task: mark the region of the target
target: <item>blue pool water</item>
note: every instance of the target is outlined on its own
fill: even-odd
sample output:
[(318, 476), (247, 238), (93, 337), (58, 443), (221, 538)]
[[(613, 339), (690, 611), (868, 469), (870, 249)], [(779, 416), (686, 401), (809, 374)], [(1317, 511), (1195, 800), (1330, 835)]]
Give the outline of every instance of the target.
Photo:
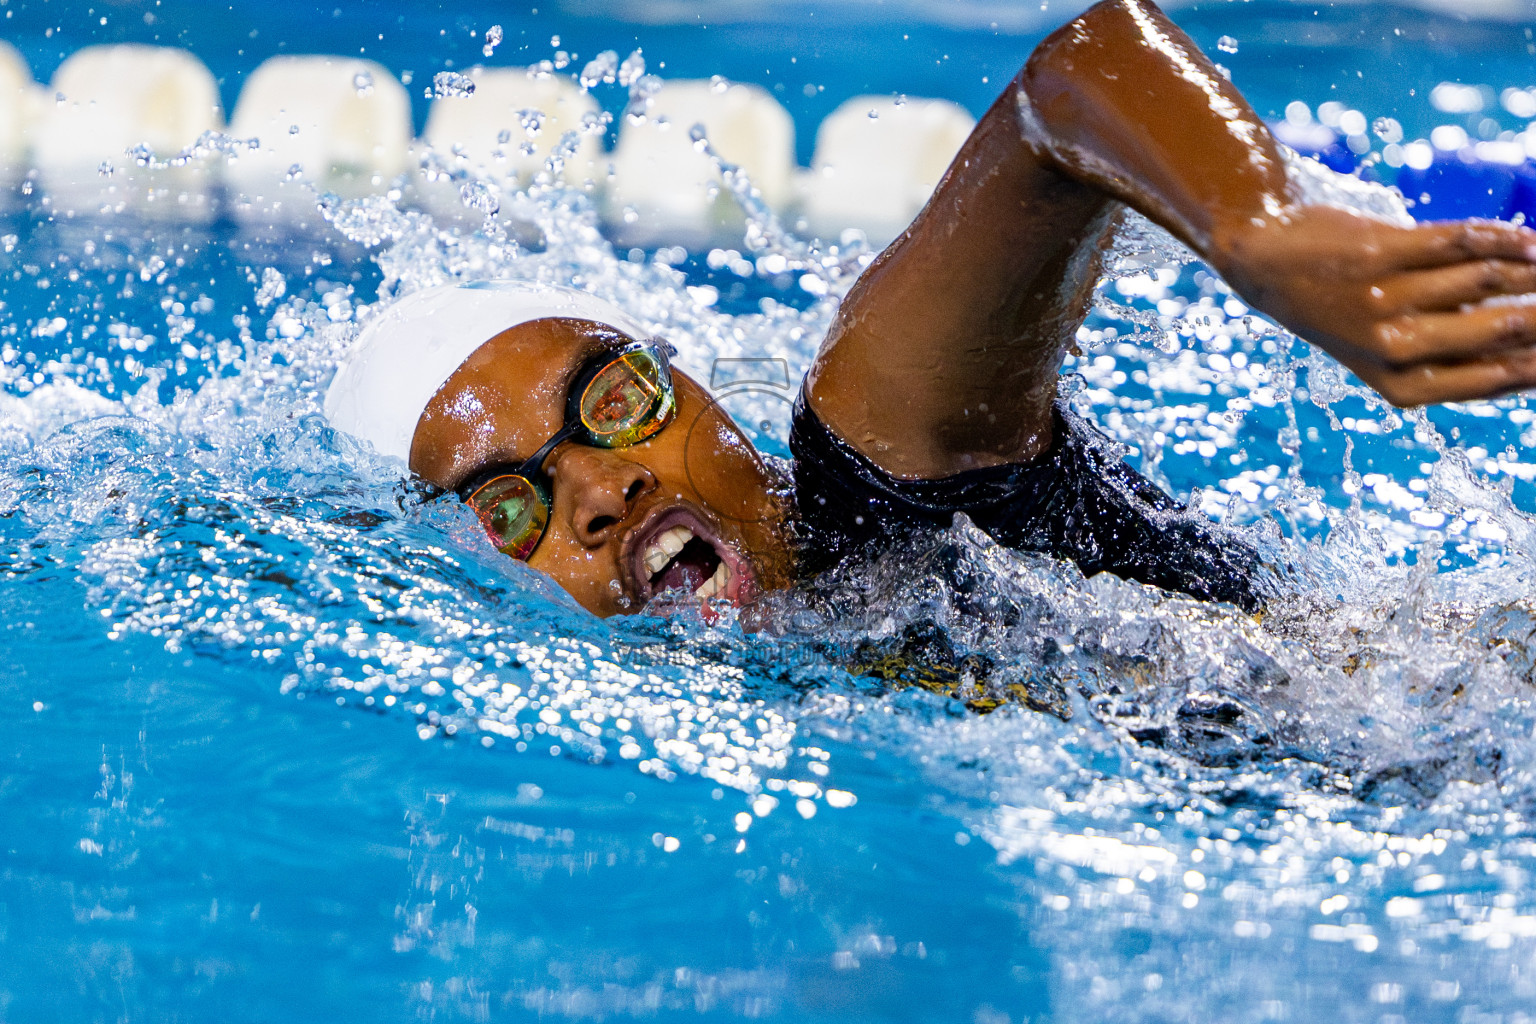
[[(1150, 473), (1209, 512), (1243, 523), (1291, 570), (1293, 590), (1262, 622), (996, 550), (962, 523), (927, 549), (773, 606), (764, 633), (682, 617), (599, 622), (485, 546), (459, 509), (425, 502), (386, 465), (325, 428), (317, 400), (362, 304), (446, 272), (583, 280), (652, 320), (701, 374), (715, 355), (773, 356), (803, 369), (847, 281), (860, 253), (782, 243), (785, 262), (828, 257), (788, 277), (737, 275), (706, 254), (613, 254), (580, 200), (534, 193), (503, 210), (540, 225), (544, 249), (511, 251), (480, 231), (437, 229), (380, 206), (326, 206), (331, 223), (297, 236), (121, 216), (56, 218), (38, 195), (18, 196), (0, 229), (0, 765), (0, 1021), (390, 1020), (1525, 1021), (1536, 1003), (1536, 775), (1533, 422), (1526, 399), (1393, 414), (1303, 345), (1278, 336), (1157, 236), (1133, 230), (1121, 241), (1067, 390)], [(298, 49), (367, 54), (417, 76), (476, 59), (485, 25), (505, 24), (507, 64), (546, 58), (553, 33), (580, 51), (639, 46), (670, 75), (797, 76), (783, 93), (803, 142), (837, 101), (864, 90), (950, 97), (978, 111), (1059, 11), (998, 28), (910, 5), (900, 32), (882, 9), (681, 5), (642, 24), (639, 5), (569, 4), (526, 14), (482, 5), (234, 5), (218, 19), (198, 5), (11, 3), (3, 30), (45, 79), (62, 55), (90, 42), (161, 41), (194, 49), (221, 78), (227, 106), (261, 58)], [(1186, 6), (1177, 16), (1227, 63), (1264, 113), (1336, 100), (1419, 136), (1450, 122), (1477, 133), (1482, 116), (1437, 111), (1425, 97), (1439, 81), (1531, 88), (1525, 24), (1460, 19), (1391, 7), (1221, 3)], [(1061, 702), (1068, 720), (1009, 706), (984, 716), (935, 693), (891, 690), (848, 673), (846, 651), (914, 629), (935, 630), (1035, 696)], [(975, 589), (956, 595), (938, 564), (961, 565)], [(751, 421), (783, 411), (759, 397)]]

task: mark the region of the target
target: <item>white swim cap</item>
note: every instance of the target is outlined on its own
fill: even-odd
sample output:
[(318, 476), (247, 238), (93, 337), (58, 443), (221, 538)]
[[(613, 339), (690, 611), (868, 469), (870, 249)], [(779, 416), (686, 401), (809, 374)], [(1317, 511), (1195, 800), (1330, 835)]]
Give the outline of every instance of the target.
[(471, 354), (483, 344), (509, 328), (544, 318), (571, 318), (594, 321), (641, 340), (650, 333), (610, 302), (571, 289), (521, 282), (498, 281), (436, 287), (413, 293), (391, 304), (364, 327), (334, 377), (324, 401), (324, 412), (334, 427), (368, 442), (379, 452), (408, 462), (417, 422), (434, 395)]

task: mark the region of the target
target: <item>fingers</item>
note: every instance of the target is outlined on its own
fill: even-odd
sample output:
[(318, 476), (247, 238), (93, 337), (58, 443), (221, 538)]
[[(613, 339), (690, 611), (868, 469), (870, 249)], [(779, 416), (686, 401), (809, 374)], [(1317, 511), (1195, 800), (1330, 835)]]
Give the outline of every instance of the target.
[(1390, 370), (1372, 375), (1368, 382), (1395, 406), (1404, 407), (1499, 397), (1517, 391), (1536, 387), (1536, 354), (1528, 349), (1482, 360), (1450, 364), (1426, 364), (1403, 370)]
[(1404, 231), (1385, 243), (1387, 254), (1402, 269), (1420, 269), (1478, 260), (1498, 259), (1525, 262), (1536, 262), (1536, 231), (1499, 221), (1471, 220), (1426, 224)]
[(1435, 313), (1398, 317), (1378, 324), (1373, 330), (1374, 354), (1390, 369), (1405, 369), (1415, 364), (1451, 361), (1499, 353), (1505, 350), (1536, 346), (1536, 304), (1483, 306), (1452, 313)]
[(1519, 262), (1503, 259), (1482, 259), (1476, 261), (1428, 270), (1417, 270), (1397, 275), (1377, 285), (1375, 297), (1383, 311), (1448, 311), (1496, 297), (1536, 293), (1536, 263)]

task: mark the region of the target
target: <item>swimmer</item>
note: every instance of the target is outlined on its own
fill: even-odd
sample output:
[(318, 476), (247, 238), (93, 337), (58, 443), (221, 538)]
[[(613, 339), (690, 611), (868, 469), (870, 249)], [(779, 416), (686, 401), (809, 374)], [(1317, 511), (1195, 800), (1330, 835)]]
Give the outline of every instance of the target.
[(597, 616), (640, 611), (661, 592), (736, 605), (904, 536), (948, 527), (958, 511), (1005, 544), (1073, 559), (1089, 574), (1102, 571), (1254, 610), (1266, 597), (1253, 551), (1171, 500), (1117, 459), (1057, 399), (1058, 369), (1088, 311), (1104, 248), (1124, 208), (1136, 209), (1180, 238), (1254, 307), (1333, 356), (1399, 407), (1490, 397), (1536, 386), (1536, 305), (1497, 301), (1536, 292), (1536, 231), (1493, 221), (1400, 226), (1364, 213), (1305, 202), (1267, 128), (1225, 77), (1150, 0), (1105, 0), (1043, 41), (977, 126), (918, 218), (865, 271), (844, 300), (803, 384), (792, 427), (793, 484), (782, 481), (698, 383), (669, 365), (669, 348), (612, 305), (570, 290), (521, 284), (436, 288), (402, 298), (365, 328), (326, 396), (330, 420), (469, 504), (499, 549), (549, 576)]

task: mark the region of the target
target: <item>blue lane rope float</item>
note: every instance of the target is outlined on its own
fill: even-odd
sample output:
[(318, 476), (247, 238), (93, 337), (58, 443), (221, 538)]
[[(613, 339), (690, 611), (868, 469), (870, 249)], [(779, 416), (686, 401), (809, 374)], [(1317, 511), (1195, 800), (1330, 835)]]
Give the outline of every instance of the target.
[[(1436, 149), (1428, 167), (1401, 166), (1387, 183), (1395, 184), (1409, 202), (1409, 211), (1417, 221), (1432, 221), (1474, 218), (1513, 220), (1521, 216), (1526, 223), (1536, 224), (1536, 161), (1529, 160), (1516, 164), (1483, 158), (1470, 146), (1456, 152)], [(1316, 123), (1300, 126), (1283, 121), (1269, 124), (1277, 138), (1303, 156), (1312, 157), (1336, 172), (1357, 175), (1368, 180), (1381, 180), (1376, 174), (1381, 165), (1361, 166), (1337, 132)]]
[[(1436, 150), (1432, 161), (1426, 169), (1405, 165), (1398, 171), (1397, 186), (1404, 196), (1415, 203), (1409, 209), (1416, 220), (1425, 221), (1462, 219), (1474, 217), (1509, 219), (1516, 213), (1517, 167), (1481, 159), (1469, 152), (1455, 153)], [(1536, 194), (1525, 189), (1527, 208)]]

